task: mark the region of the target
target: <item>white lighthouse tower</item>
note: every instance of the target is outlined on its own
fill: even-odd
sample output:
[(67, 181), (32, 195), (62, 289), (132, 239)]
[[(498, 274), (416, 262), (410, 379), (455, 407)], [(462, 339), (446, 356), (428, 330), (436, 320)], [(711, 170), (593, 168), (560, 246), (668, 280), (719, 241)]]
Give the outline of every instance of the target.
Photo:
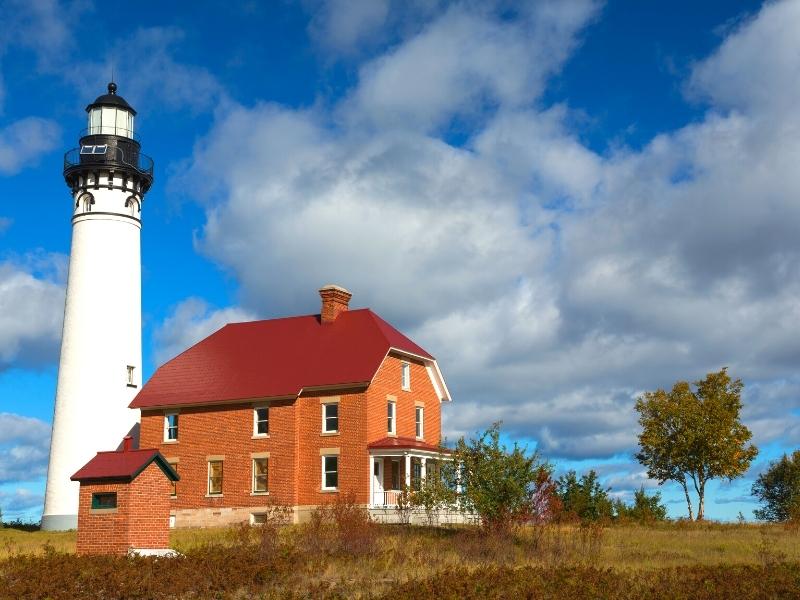
[(134, 132), (135, 111), (117, 92), (117, 84), (109, 83), (107, 93), (87, 107), (88, 127), (80, 139), (80, 146), (64, 154), (64, 177), (72, 193), (72, 241), (50, 455), (42, 528), (46, 530), (72, 529), (77, 526), (79, 483), (70, 481), (70, 476), (100, 450), (115, 449), (139, 421), (139, 411), (127, 408), (141, 384), (141, 278), (140, 255), (141, 210), (144, 196), (153, 181), (153, 161), (140, 152), (140, 144)]

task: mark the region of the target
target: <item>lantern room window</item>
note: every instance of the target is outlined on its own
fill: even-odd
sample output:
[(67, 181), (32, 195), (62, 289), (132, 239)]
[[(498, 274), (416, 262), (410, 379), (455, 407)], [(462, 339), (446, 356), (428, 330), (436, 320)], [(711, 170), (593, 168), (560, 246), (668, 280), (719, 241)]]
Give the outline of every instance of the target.
[(133, 138), (134, 128), (134, 115), (126, 109), (110, 106), (98, 106), (93, 108), (89, 111), (88, 130), (89, 135), (102, 134), (116, 135), (124, 137)]

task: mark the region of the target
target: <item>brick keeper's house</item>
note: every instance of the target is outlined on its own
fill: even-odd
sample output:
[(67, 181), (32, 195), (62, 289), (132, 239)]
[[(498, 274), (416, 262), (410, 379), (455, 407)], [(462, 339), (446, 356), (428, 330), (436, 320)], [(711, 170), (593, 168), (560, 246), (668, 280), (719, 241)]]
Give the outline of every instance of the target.
[(218, 525), (248, 520), (258, 522), (270, 502), (293, 506), (297, 520), (302, 520), (315, 506), (333, 501), (339, 494), (353, 493), (356, 501), (380, 512), (395, 505), (400, 488), (422, 480), (440, 457), (441, 403), (452, 401), (435, 358), (368, 309), (348, 310), (351, 293), (334, 285), (321, 288), (322, 314), (227, 325), (160, 367), (129, 405), (141, 410), (140, 447), (158, 449), (181, 478), (172, 486), (170, 518), (173, 526)]

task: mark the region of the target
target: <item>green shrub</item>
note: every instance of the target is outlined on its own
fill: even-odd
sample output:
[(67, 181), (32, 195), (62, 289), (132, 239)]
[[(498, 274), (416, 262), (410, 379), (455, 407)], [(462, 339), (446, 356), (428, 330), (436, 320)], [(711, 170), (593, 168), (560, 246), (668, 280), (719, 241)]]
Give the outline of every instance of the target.
[(573, 515), (582, 521), (588, 521), (609, 520), (613, 516), (612, 503), (608, 495), (608, 490), (603, 488), (600, 484), (596, 472), (592, 470), (578, 478), (575, 470), (571, 470), (557, 479), (557, 494), (561, 501), (564, 513), (568, 516)]

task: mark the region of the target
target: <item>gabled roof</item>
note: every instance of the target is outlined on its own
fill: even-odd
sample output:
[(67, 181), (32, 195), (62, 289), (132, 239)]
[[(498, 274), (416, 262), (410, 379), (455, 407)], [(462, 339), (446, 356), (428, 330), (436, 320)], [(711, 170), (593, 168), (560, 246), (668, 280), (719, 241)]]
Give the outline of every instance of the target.
[[(415, 356), (426, 362), (433, 377), (442, 378), (432, 356), (369, 309), (344, 311), (331, 323), (321, 323), (319, 314), (250, 322), (229, 324), (163, 365), (159, 368), (130, 404), (130, 408), (147, 408), (215, 403), (263, 398), (294, 398), (305, 389), (368, 385), (390, 350)], [(440, 384), (434, 383), (443, 399), (450, 400), (442, 379)]]
[(169, 479), (176, 482), (180, 479), (178, 475), (157, 449), (140, 449), (138, 450), (127, 450), (100, 452), (70, 478), (74, 481), (98, 480), (111, 479), (132, 481), (154, 460)]
[(423, 450), (433, 452), (441, 452), (444, 454), (449, 454), (449, 451), (417, 439), (406, 437), (385, 437), (368, 444), (368, 449), (410, 449)]

